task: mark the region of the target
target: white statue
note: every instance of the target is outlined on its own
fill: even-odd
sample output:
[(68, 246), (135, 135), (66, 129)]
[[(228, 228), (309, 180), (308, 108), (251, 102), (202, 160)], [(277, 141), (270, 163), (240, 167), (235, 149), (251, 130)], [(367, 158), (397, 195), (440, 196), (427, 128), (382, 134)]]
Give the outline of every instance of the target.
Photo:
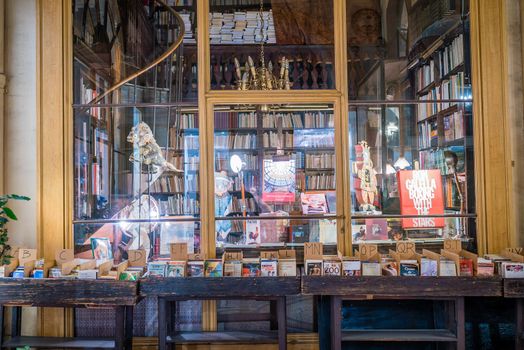
[[(157, 143), (153, 135), (151, 128), (144, 122), (141, 122), (133, 127), (126, 140), (134, 145), (135, 152), (130, 156), (129, 160), (132, 162), (139, 162), (145, 165), (149, 166), (149, 165), (153, 166), (155, 172), (168, 170), (178, 172), (182, 172), (182, 171), (166, 160), (162, 154), (162, 151), (160, 147)], [(138, 156), (136, 153), (138, 150)]]

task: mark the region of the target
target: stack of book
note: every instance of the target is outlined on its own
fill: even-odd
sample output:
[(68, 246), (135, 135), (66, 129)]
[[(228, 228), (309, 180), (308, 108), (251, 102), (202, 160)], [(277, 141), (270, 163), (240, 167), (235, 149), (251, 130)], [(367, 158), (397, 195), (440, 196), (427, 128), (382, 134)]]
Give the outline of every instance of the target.
[(263, 11), (263, 22), (257, 11), (239, 11), (232, 13), (211, 12), (210, 17), (210, 44), (249, 44), (258, 43), (262, 41), (266, 43), (276, 43), (276, 36), (272, 11)]

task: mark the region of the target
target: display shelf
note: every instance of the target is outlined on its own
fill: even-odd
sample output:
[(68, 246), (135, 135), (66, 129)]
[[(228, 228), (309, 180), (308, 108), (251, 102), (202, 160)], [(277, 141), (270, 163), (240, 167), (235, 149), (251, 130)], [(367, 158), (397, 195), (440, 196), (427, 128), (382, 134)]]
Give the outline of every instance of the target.
[(342, 330), (342, 341), (345, 342), (424, 342), (457, 342), (457, 336), (449, 330), (445, 329), (364, 329), (353, 329), (351, 330)]

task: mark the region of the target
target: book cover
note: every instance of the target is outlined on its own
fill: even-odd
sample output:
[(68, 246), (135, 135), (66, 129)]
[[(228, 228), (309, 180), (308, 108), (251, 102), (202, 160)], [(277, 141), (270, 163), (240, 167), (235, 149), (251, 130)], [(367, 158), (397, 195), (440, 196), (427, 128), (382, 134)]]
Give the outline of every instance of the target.
[(165, 277), (166, 273), (166, 262), (151, 262), (149, 263), (148, 264), (148, 276), (151, 277)]
[(382, 275), (387, 276), (397, 276), (398, 274), (398, 269), (397, 262), (395, 261), (389, 261), (381, 263)]
[(379, 262), (363, 262), (361, 263), (362, 271), (362, 276), (381, 276), (382, 272), (381, 270), (381, 266)]
[(296, 172), (295, 159), (287, 159), (278, 160), (271, 158), (263, 160), (263, 185), (262, 200), (268, 202), (289, 203), (295, 201), (296, 177)]
[(242, 275), (242, 262), (240, 261), (225, 261), (224, 264), (223, 271), (223, 275), (226, 277), (241, 277)]
[(329, 213), (334, 214), (336, 214), (337, 210), (336, 201), (336, 192), (334, 191), (326, 191), (325, 194), (327, 202), (328, 208)]
[(260, 220), (247, 220), (246, 225), (246, 244), (251, 245), (257, 245), (261, 243), (261, 229)]
[(323, 193), (317, 193), (311, 194), (301, 193), (301, 200), (302, 210), (304, 215), (313, 214), (324, 214), (328, 213), (326, 198)]
[(169, 277), (185, 277), (186, 263), (185, 261), (169, 261), (167, 265), (167, 269), (166, 276)]
[(473, 276), (473, 263), (472, 259), (461, 257), (459, 260), (459, 267), (460, 271), (459, 275), (462, 276)]
[(388, 240), (388, 227), (386, 219), (365, 219), (366, 228), (365, 239), (368, 240)]
[(324, 260), (323, 263), (323, 275), (326, 276), (340, 276), (341, 274), (341, 262), (336, 260)]
[(336, 220), (321, 219), (323, 220), (319, 220), (319, 241), (324, 244), (336, 244), (337, 242), (337, 231)]
[[(442, 180), (440, 170), (405, 170), (397, 172), (400, 198), (401, 215), (440, 215), (444, 214), (444, 205), (442, 184)], [(416, 218), (402, 219), (402, 228), (407, 229), (441, 228), (444, 227), (444, 218), (425, 218)]]
[(212, 259), (208, 260), (205, 260), (204, 265), (205, 273), (205, 277), (222, 277), (223, 275), (223, 265), (222, 260), (218, 259)]
[(204, 261), (189, 261), (187, 264), (187, 273), (188, 277), (204, 277)]
[(448, 115), (443, 118), (444, 134), (444, 138), (446, 141), (450, 141), (455, 140), (454, 120), (454, 116), (452, 115)]
[(302, 243), (309, 242), (309, 224), (299, 224), (291, 226), (292, 232), (291, 242), (294, 243)]
[(293, 277), (297, 275), (297, 267), (296, 260), (294, 259), (279, 259), (278, 264), (278, 276), (293, 276)]
[(361, 274), (361, 262), (358, 260), (346, 260), (342, 261), (342, 275), (345, 276), (360, 276)]
[(495, 265), (492, 261), (482, 258), (478, 258), (477, 261), (477, 276), (493, 276), (494, 274)]
[(457, 272), (455, 262), (451, 260), (444, 259), (440, 259), (440, 276), (457, 276)]
[(438, 271), (437, 260), (430, 259), (426, 258), (421, 258), (420, 261), (420, 275), (423, 276), (436, 276), (438, 275)]
[(244, 259), (243, 262), (242, 273), (242, 277), (259, 277), (261, 274), (261, 267), (260, 260), (258, 259)]
[(111, 248), (111, 244), (108, 238), (92, 238), (90, 239), (91, 243), (92, 255), (94, 259), (99, 260), (106, 260), (113, 259), (112, 249)]
[(277, 260), (262, 259), (260, 263), (261, 275), (261, 276), (266, 277), (276, 277), (278, 273), (278, 264)]
[(503, 276), (505, 278), (524, 278), (524, 263), (510, 262), (503, 262), (501, 268), (502, 266)]
[(400, 268), (399, 270), (400, 276), (418, 276), (419, 274), (419, 267), (417, 262), (415, 261), (400, 261)]
[(306, 273), (308, 275), (317, 276), (321, 276), (323, 271), (323, 261), (321, 260), (307, 260), (305, 261)]

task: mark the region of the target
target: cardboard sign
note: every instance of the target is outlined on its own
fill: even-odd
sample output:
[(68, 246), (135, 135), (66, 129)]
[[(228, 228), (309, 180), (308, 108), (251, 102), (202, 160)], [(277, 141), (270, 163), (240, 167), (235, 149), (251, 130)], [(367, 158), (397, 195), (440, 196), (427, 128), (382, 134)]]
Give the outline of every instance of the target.
[(453, 239), (445, 239), (444, 242), (444, 250), (455, 252), (460, 252), (462, 249), (462, 244), (461, 240)]
[(278, 251), (261, 251), (260, 255), (261, 259), (274, 260), (278, 259), (279, 254)]
[(147, 254), (145, 250), (141, 249), (137, 250), (129, 250), (128, 253), (128, 260), (129, 266), (136, 267), (142, 267), (147, 265)]
[(396, 243), (396, 252), (401, 256), (414, 256), (416, 253), (416, 247), (414, 242), (405, 241), (401, 241)]
[(296, 259), (296, 251), (294, 250), (280, 250), (279, 249), (278, 254), (279, 259)]
[(177, 260), (181, 260), (185, 261), (188, 260), (187, 245), (187, 243), (171, 243), (170, 246), (170, 259), (175, 261)]
[(99, 268), (99, 276), (103, 276), (108, 275), (111, 270), (113, 266), (113, 262), (109, 260), (99, 265), (98, 270)]
[(522, 255), (523, 255), (524, 248), (520, 247), (514, 247), (510, 248), (506, 248), (506, 251), (517, 254)]
[(378, 255), (378, 246), (375, 244), (371, 244), (361, 243), (363, 244), (359, 244), (359, 256), (360, 260), (365, 261), (369, 261), (376, 260), (376, 259)]
[(323, 256), (323, 244), (318, 242), (307, 242), (305, 243), (304, 244), (304, 259), (307, 260), (311, 259), (312, 260), (320, 259), (321, 260)]
[[(444, 206), (442, 180), (440, 170), (436, 169), (432, 170), (405, 170), (397, 172), (400, 199), (401, 215), (418, 215), (423, 216), (440, 215), (444, 214)], [(412, 218), (402, 219), (402, 228), (414, 228), (418, 229), (425, 228), (439, 228), (445, 226), (444, 218), (438, 218), (425, 217), (421, 218)]]
[(243, 257), (242, 251), (227, 251), (223, 253), (223, 260), (226, 261), (240, 261), (244, 258)]
[[(129, 261), (125, 261), (117, 265), (116, 269), (117, 271), (117, 280), (123, 272), (126, 271), (129, 265)], [(143, 265), (137, 265), (140, 266), (145, 266)]]
[(206, 258), (207, 257), (203, 254), (199, 253), (195, 254), (189, 254), (188, 256), (188, 260), (196, 261), (205, 260)]
[(55, 260), (57, 264), (58, 265), (62, 265), (63, 263), (68, 262), (74, 260), (74, 250), (72, 249), (61, 249), (55, 252)]
[(33, 261), (37, 259), (37, 251), (36, 249), (32, 249), (20, 248), (18, 258), (20, 266), (21, 265), (25, 265), (26, 261), (27, 262)]
[(72, 270), (78, 265), (78, 261), (77, 260), (73, 260), (71, 261), (70, 261), (62, 263), (61, 268), (61, 272), (63, 276), (67, 276), (67, 275), (71, 274)]

